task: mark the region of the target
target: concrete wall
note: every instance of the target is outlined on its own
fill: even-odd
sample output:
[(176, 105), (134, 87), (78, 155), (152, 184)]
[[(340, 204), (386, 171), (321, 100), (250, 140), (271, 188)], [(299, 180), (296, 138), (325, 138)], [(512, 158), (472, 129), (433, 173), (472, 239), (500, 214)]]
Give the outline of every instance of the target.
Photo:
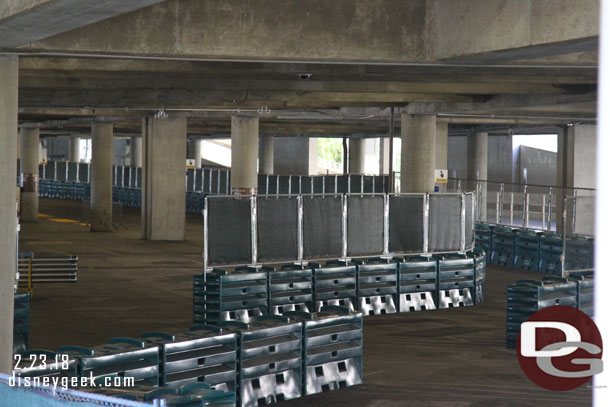
[(488, 180), (499, 182), (512, 182), (512, 137), (508, 135), (503, 136), (489, 136), (488, 141)]
[(597, 127), (594, 125), (578, 125), (574, 127), (574, 177), (573, 186), (577, 188), (596, 188), (596, 131)]
[(128, 139), (121, 139), (115, 138), (114, 143), (114, 165), (121, 166), (128, 165), (129, 163), (128, 158), (130, 150), (128, 145), (129, 141)]
[(312, 175), (317, 174), (317, 139), (304, 137), (276, 137), (274, 144), (274, 173), (278, 175)]
[(43, 140), (45, 140), (47, 155), (47, 159), (53, 161), (67, 161), (69, 158), (69, 150), (70, 152), (69, 140), (65, 138), (52, 137), (48, 137)]
[[(518, 150), (518, 159), (516, 165), (516, 182), (521, 183), (544, 185), (555, 185), (557, 174), (557, 153), (547, 151), (525, 146), (520, 146)], [(527, 168), (527, 183), (523, 177), (523, 169)]]
[(467, 136), (452, 136), (448, 138), (448, 151), (447, 164), (449, 172), (449, 177), (452, 177), (464, 179), (467, 177)]

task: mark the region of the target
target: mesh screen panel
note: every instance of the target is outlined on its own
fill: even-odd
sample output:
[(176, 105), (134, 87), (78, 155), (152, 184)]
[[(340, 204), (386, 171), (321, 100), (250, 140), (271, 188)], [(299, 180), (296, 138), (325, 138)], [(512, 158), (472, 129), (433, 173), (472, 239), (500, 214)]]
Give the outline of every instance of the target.
[(382, 196), (376, 197), (366, 196), (362, 197), (356, 196), (352, 196), (348, 198), (348, 208), (347, 231), (348, 255), (353, 256), (361, 256), (379, 254), (383, 253), (384, 200)]
[(340, 257), (342, 253), (342, 203), (340, 197), (303, 197), (303, 257), (310, 259), (315, 258)]
[(467, 247), (473, 244), (474, 236), (474, 232), (473, 217), (472, 215), (473, 211), (474, 197), (470, 194), (466, 194), (465, 197), (465, 241)]
[(454, 251), (461, 250), (461, 195), (430, 195), (430, 210), (429, 214), (430, 218), (429, 229), (429, 251)]
[(262, 262), (266, 262), (288, 260), (297, 260), (298, 256), (298, 242), (297, 238), (298, 226), (298, 210), (296, 198), (280, 197), (278, 198), (258, 198), (257, 203), (257, 228), (258, 250), (258, 259)]
[(423, 196), (389, 196), (389, 251), (395, 253), (419, 253), (423, 252)]
[(78, 163), (74, 163), (70, 162), (69, 164), (68, 162), (68, 181), (78, 181), (77, 178), (77, 171)]
[(251, 204), (249, 199), (219, 198), (211, 198), (207, 200), (208, 206), (208, 265), (250, 264), (252, 260), (251, 219)]

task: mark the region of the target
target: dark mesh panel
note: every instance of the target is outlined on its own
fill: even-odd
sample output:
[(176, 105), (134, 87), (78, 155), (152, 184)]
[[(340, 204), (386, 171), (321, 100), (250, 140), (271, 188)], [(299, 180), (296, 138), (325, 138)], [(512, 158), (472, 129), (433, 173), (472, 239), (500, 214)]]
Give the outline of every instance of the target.
[(137, 188), (142, 188), (142, 168), (138, 167), (140, 168), (137, 168)]
[(338, 193), (347, 193), (348, 191), (348, 186), (347, 188), (348, 182), (348, 176), (344, 175), (342, 175), (338, 177)]
[(325, 193), (335, 193), (335, 182), (338, 177), (337, 177), (333, 175), (329, 175), (324, 177)]
[(45, 167), (45, 179), (49, 180), (53, 180), (55, 177), (55, 162), (53, 161), (48, 161), (46, 166)]
[(187, 169), (186, 176), (186, 191), (194, 191), (194, 184), (195, 170), (193, 169)]
[(429, 237), (429, 251), (435, 252), (452, 251), (456, 251), (461, 249), (461, 195), (430, 195), (430, 210), (429, 214), (430, 218)]
[[(270, 175), (268, 179), (268, 192), (266, 193), (271, 194), (277, 194), (277, 176), (275, 175)], [(265, 182), (266, 184), (267, 180), (265, 180)]]
[(298, 259), (298, 210), (296, 198), (281, 197), (277, 198), (258, 198), (257, 203), (257, 224), (258, 258), (261, 262), (284, 261), (294, 261)]
[(303, 200), (303, 252), (304, 258), (310, 259), (314, 258), (340, 257), (342, 253), (342, 203), (340, 197), (305, 197)]
[(59, 161), (58, 163), (57, 161), (57, 172), (56, 176), (57, 176), (56, 180), (63, 180), (61, 181), (67, 180), (67, 175), (66, 171), (67, 167), (67, 162), (63, 162)]
[[(323, 178), (322, 176), (315, 176), (314, 178), (313, 176), (314, 184), (314, 193), (319, 194), (323, 193)], [(328, 192), (329, 191), (324, 191), (324, 192)]]
[(474, 203), (473, 195), (467, 194), (465, 196), (465, 238), (466, 246), (469, 246), (473, 244), (474, 237), (474, 233), (473, 228), (474, 228), (473, 221), (473, 201)]
[(364, 192), (367, 193), (372, 193), (373, 191), (373, 184), (374, 176), (364, 176)]
[(208, 251), (209, 265), (249, 264), (252, 260), (251, 219), (251, 203), (249, 199), (220, 198), (208, 198)]
[(292, 176), (291, 181), (291, 194), (298, 194), (299, 192), (299, 177), (297, 176)]
[(72, 181), (73, 182), (77, 181), (76, 176), (76, 172), (78, 163), (74, 163), (70, 162), (72, 163), (68, 163), (68, 181)]
[(302, 176), (301, 179), (301, 193), (304, 194), (311, 194), (312, 192), (312, 186), (311, 188), (312, 182), (312, 177), (308, 176)]
[(282, 194), (288, 194), (289, 192), (289, 186), (288, 188), (289, 180), (289, 176), (280, 176), (279, 179), (279, 193)]
[(78, 177), (80, 182), (88, 182), (88, 178), (89, 164), (83, 163), (79, 163), (79, 172)]
[(203, 170), (204, 184), (204, 192), (208, 192), (208, 193), (212, 192), (211, 187), (211, 177), (210, 179), (211, 170), (209, 169), (205, 169)]
[(203, 181), (203, 170), (201, 169), (196, 169), (195, 172), (195, 190), (198, 191), (202, 191)]
[(362, 180), (362, 176), (360, 175), (350, 175), (350, 182), (349, 191), (352, 193), (360, 193), (361, 191)]
[(364, 196), (365, 197), (351, 196), (348, 200), (347, 240), (348, 242), (348, 255), (353, 256), (361, 256), (379, 254), (383, 253), (384, 200), (382, 196), (378, 197)]
[(129, 173), (130, 167), (128, 166), (124, 166), (123, 169), (123, 173), (124, 185), (125, 187), (129, 187), (129, 181), (130, 171)]
[(419, 253), (423, 252), (423, 196), (389, 196), (389, 251), (395, 253)]
[(220, 185), (219, 180), (219, 170), (215, 169), (211, 170), (212, 178), (211, 186), (212, 188), (211, 192), (218, 195), (221, 190), (219, 189)]
[(123, 183), (123, 167), (121, 166), (116, 166), (113, 168), (114, 172), (113, 176), (114, 178), (115, 186), (122, 187)]

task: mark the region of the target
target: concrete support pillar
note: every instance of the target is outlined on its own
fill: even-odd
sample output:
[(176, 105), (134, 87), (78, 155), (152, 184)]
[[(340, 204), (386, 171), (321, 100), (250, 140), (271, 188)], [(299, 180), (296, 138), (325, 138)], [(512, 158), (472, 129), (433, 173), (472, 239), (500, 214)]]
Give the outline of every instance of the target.
[(22, 161), (23, 183), (23, 187), (21, 197), (21, 220), (24, 222), (38, 222), (38, 216), (39, 201), (38, 196), (38, 180), (39, 154), (39, 128), (22, 128), (22, 153), (23, 157)]
[(366, 139), (362, 139), (350, 138), (349, 143), (349, 174), (364, 174), (365, 172), (366, 143)]
[(185, 159), (187, 128), (187, 118), (154, 118), (150, 117), (143, 120), (143, 148), (144, 154), (142, 202), (142, 238), (149, 240), (177, 241), (184, 240), (185, 228), (185, 172), (186, 168)]
[(142, 167), (142, 137), (132, 136), (130, 140), (130, 167)]
[(249, 194), (256, 193), (258, 185), (257, 163), (258, 159), (259, 143), (259, 120), (257, 116), (233, 115), (231, 121), (231, 189), (233, 194)]
[[(487, 181), (488, 157), (488, 133), (484, 132), (472, 132), (468, 135), (467, 160), (467, 179), (475, 181), (482, 180)], [(478, 202), (479, 207), (478, 211), (481, 221), (487, 221), (487, 186), (482, 183), (481, 190), (481, 195)], [(469, 187), (476, 188), (476, 182)]]
[(114, 157), (114, 145), (113, 124), (108, 122), (92, 122), (92, 148), (91, 171), (91, 209), (90, 230), (98, 232), (108, 232), (112, 230), (112, 180), (113, 174), (112, 169)]
[(390, 151), (390, 138), (385, 137), (379, 139), (379, 175), (389, 175)]
[[(557, 197), (555, 218), (558, 232), (563, 232), (563, 221), (562, 217), (563, 209), (563, 197), (574, 195), (574, 188), (595, 188), (596, 180), (596, 161), (595, 159), (597, 146), (596, 141), (596, 136), (597, 126), (593, 125), (580, 125), (576, 125), (567, 127), (558, 133), (557, 174), (556, 181), (557, 187), (554, 192)], [(593, 194), (593, 192), (581, 191), (576, 194), (584, 195)], [(567, 233), (570, 233), (570, 225), (566, 225), (568, 228)]]
[(69, 155), (69, 161), (72, 162), (79, 163), (80, 161), (80, 137), (72, 137), (69, 141), (69, 146), (70, 150)]
[(16, 255), (17, 235), (16, 237), (17, 219), (16, 203), (17, 199), (16, 179), (17, 173), (16, 162), (18, 131), (17, 125), (18, 111), (18, 57), (0, 55), (0, 192), (0, 226), (0, 246), (2, 250), (0, 257), (0, 373), (10, 374), (12, 369), (13, 353), (14, 286), (17, 260)]
[(436, 137), (436, 119), (435, 115), (415, 115), (413, 116), (403, 112), (401, 115), (401, 136), (402, 140), (401, 157), (401, 193), (427, 193), (434, 192), (435, 147)]
[(203, 166), (202, 161), (203, 163), (203, 140), (194, 140), (194, 152), (195, 168), (202, 168)]
[[(435, 169), (449, 170), (448, 169), (448, 123), (443, 121), (437, 121), (436, 126), (436, 135), (435, 158)], [(436, 184), (439, 188), (439, 192), (446, 192), (447, 184)]]
[(274, 173), (280, 175), (314, 175), (318, 173), (317, 159), (318, 153), (318, 139), (305, 137), (276, 137), (274, 144)]
[(269, 175), (274, 173), (274, 137), (270, 135), (264, 135), (260, 137), (259, 150), (259, 165), (258, 172), (261, 174)]

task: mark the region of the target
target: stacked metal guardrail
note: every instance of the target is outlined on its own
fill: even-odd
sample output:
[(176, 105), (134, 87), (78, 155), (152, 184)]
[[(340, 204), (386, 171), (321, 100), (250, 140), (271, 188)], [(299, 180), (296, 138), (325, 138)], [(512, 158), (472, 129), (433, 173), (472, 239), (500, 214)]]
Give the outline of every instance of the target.
[[(151, 403), (155, 406), (163, 405), (169, 407), (234, 407), (236, 404), (235, 394), (233, 393), (215, 389), (207, 383), (192, 383), (176, 388), (167, 387), (161, 388), (156, 388), (148, 386), (136, 386), (132, 388), (104, 388), (95, 390), (95, 393), (108, 396), (134, 401), (146, 403)], [(158, 403), (159, 400), (163, 400), (163, 404)]]
[(492, 230), (490, 225), (486, 224), (477, 223), (474, 230), (475, 234), (475, 246), (485, 251), (487, 257), (487, 261), (490, 261), (492, 252), (491, 248), (492, 246)]
[(78, 273), (78, 256), (60, 257), (36, 257), (30, 253), (20, 253), (18, 260), (18, 282), (20, 287), (30, 287), (34, 283), (53, 283), (76, 282)]
[(338, 261), (330, 261), (323, 265), (316, 263), (308, 263), (312, 267), (313, 275), (313, 294), (314, 308), (317, 313), (322, 307), (332, 305), (345, 307), (353, 311), (356, 307), (357, 295), (357, 272), (356, 265), (346, 261)]
[(159, 347), (149, 344), (144, 341), (130, 338), (111, 338), (108, 345), (103, 345), (91, 348), (86, 348), (75, 346), (66, 346), (58, 348), (58, 353), (70, 355), (78, 360), (78, 376), (98, 378), (108, 376), (133, 377), (136, 384), (155, 386), (159, 385)]
[(317, 310), (326, 305), (339, 305), (358, 310), (366, 316), (382, 314), (474, 305), (484, 300), (486, 264), (486, 253), (480, 250), (470, 252), (439, 255), (429, 257), (417, 256), (397, 257), (390, 259), (374, 258), (367, 260), (331, 261), (326, 264), (289, 265), (276, 270), (272, 267), (239, 267), (233, 272), (217, 268), (193, 277), (193, 305), (194, 323), (215, 324), (226, 321), (250, 322), (255, 317), (269, 314), (282, 315), (289, 311)]
[(537, 232), (535, 230), (527, 229), (519, 229), (514, 232), (514, 237), (515, 241), (514, 246), (514, 267), (527, 270), (535, 271), (539, 271), (539, 261), (540, 239)]
[(592, 270), (585, 270), (587, 271), (570, 272), (569, 279), (576, 282), (577, 286), (577, 297), (578, 309), (582, 311), (592, 318), (594, 309), (594, 275)]
[[(511, 267), (557, 275), (561, 277), (563, 269), (569, 271), (593, 268), (593, 253), (594, 239), (590, 237), (574, 236), (565, 240), (562, 235), (552, 232), (540, 232), (535, 230), (514, 228), (502, 226), (491, 226), (491, 254), (490, 263)], [(481, 230), (486, 237), (486, 228), (482, 225), (477, 225), (476, 230)], [(476, 247), (484, 250), (488, 246), (483, 243)], [(487, 239), (476, 239), (477, 244)], [(561, 265), (564, 258), (565, 265)]]
[(14, 311), (13, 334), (13, 353), (19, 353), (29, 349), (30, 318), (30, 302), (31, 296), (29, 292), (18, 291), (18, 292), (14, 294)]
[(302, 321), (303, 338), (304, 342), (302, 360), (304, 378), (302, 391), (304, 395), (314, 394), (351, 386), (361, 384), (362, 380), (362, 315), (351, 312), (345, 307), (327, 306), (321, 312), (313, 314), (298, 312), (288, 312), (290, 318)]
[(303, 381), (302, 358), (303, 347), (302, 324), (298, 322), (292, 322), (286, 317), (275, 315), (261, 316), (248, 324), (232, 321), (221, 323), (221, 327), (238, 334), (238, 365), (237, 376), (239, 384), (238, 403), (243, 407), (269, 405), (281, 401), (302, 397), (302, 385)]
[[(557, 305), (564, 305), (578, 307), (578, 284), (576, 280), (572, 279), (568, 279), (552, 276), (548, 276), (540, 280), (520, 280), (507, 287), (507, 310), (506, 333), (506, 343), (507, 347), (515, 347), (520, 331), (521, 324), (526, 321), (531, 315), (540, 310), (547, 307)], [(588, 299), (583, 293), (583, 300)]]
[(159, 385), (165, 387), (180, 387), (191, 383), (204, 382), (217, 389), (234, 392), (236, 391), (236, 363), (237, 359), (236, 346), (236, 335), (232, 333), (227, 333), (216, 327), (202, 325), (193, 327), (190, 332), (174, 335), (163, 332), (149, 332), (142, 334), (141, 338), (149, 344), (159, 346), (160, 352), (160, 376)]

